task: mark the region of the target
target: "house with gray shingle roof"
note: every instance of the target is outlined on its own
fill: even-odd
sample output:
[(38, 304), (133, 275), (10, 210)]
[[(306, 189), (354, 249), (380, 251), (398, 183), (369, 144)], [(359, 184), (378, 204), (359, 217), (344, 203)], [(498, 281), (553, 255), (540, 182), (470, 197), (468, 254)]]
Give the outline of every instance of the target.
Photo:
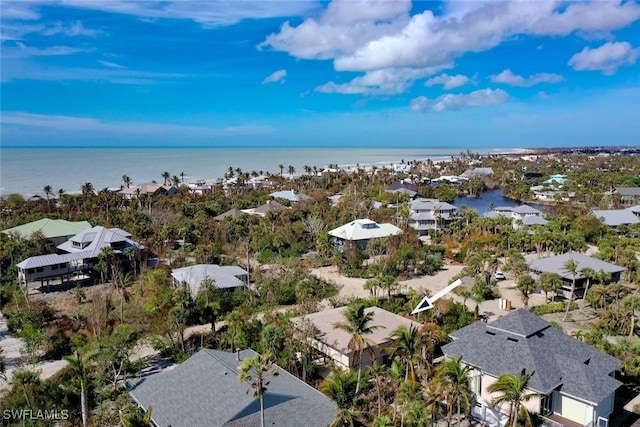
[(516, 375), (523, 370), (533, 374), (528, 383), (528, 391), (538, 393), (541, 397), (536, 397), (525, 403), (527, 409), (562, 425), (606, 425), (613, 410), (615, 392), (622, 384), (614, 378), (615, 370), (621, 365), (621, 361), (597, 350), (553, 327), (545, 320), (524, 309), (518, 309), (489, 324), (477, 322), (452, 333), (453, 342), (441, 347), (447, 359), (462, 357), (463, 363), (471, 367), (471, 387), (476, 397), (477, 403), (472, 410), (473, 416), (491, 425), (503, 425), (507, 417), (508, 407), (495, 407), (490, 404), (495, 395), (488, 392), (488, 387), (497, 381), (499, 376), (507, 373)]
[[(574, 297), (578, 298), (582, 298), (587, 279), (582, 271), (587, 268), (597, 272), (601, 271), (609, 274), (610, 278), (609, 282), (619, 282), (621, 273), (627, 270), (626, 268), (575, 252), (571, 252), (563, 254), (534, 260), (528, 264), (532, 277), (536, 278), (541, 274), (546, 272), (558, 274), (562, 279), (562, 287), (558, 291), (557, 295), (563, 298), (571, 298), (571, 289), (575, 279), (575, 290)], [(577, 274), (573, 278), (573, 274), (565, 267), (569, 260), (575, 261), (577, 265)]]
[(612, 209), (608, 210), (592, 210), (591, 214), (600, 220), (604, 224), (612, 228), (616, 228), (622, 225), (630, 225), (640, 223), (640, 219), (636, 216), (632, 210), (628, 209)]
[[(254, 396), (247, 383), (240, 382), (238, 367), (244, 359), (254, 357), (258, 354), (251, 349), (232, 353), (207, 349), (203, 349), (173, 369), (126, 382), (126, 386), (132, 398), (145, 410), (152, 408), (151, 419), (155, 426), (190, 427), (197, 426), (223, 427), (260, 426), (260, 403), (258, 397)], [(336, 418), (337, 410), (335, 403), (312, 387), (280, 368), (277, 376), (269, 376), (264, 396), (265, 424), (281, 427), (327, 427)]]
[(618, 187), (614, 190), (620, 195), (620, 202), (627, 205), (639, 202), (640, 200), (640, 187)]
[(205, 281), (211, 280), (214, 286), (219, 289), (231, 289), (245, 285), (249, 274), (245, 269), (237, 266), (221, 266), (213, 264), (201, 264), (172, 270), (171, 275), (176, 286), (184, 285), (188, 287), (193, 296), (196, 297)]

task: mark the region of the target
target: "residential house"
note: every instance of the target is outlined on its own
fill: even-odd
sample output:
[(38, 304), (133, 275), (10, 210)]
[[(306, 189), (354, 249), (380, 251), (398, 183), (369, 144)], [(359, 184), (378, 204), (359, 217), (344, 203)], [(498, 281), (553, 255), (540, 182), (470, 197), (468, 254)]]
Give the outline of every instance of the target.
[(409, 198), (413, 199), (420, 196), (418, 193), (419, 190), (417, 185), (409, 183), (403, 182), (397, 182), (388, 186), (384, 191), (391, 193), (395, 193), (406, 194)]
[(618, 187), (614, 190), (620, 195), (620, 202), (625, 205), (631, 205), (640, 202), (640, 187)]
[(336, 246), (343, 246), (348, 241), (356, 243), (364, 249), (366, 247), (369, 240), (374, 239), (395, 236), (401, 234), (402, 230), (392, 224), (388, 223), (379, 224), (369, 219), (358, 219), (334, 229), (328, 232)]
[(221, 221), (225, 219), (226, 218), (236, 217), (243, 214), (247, 214), (241, 210), (234, 208), (231, 209), (221, 214), (214, 217), (213, 219), (217, 221)]
[(288, 201), (294, 203), (301, 201), (307, 200), (310, 198), (303, 194), (296, 194), (293, 189), (289, 190), (285, 190), (273, 192), (269, 195), (275, 199), (280, 198)]
[(567, 176), (562, 174), (555, 174), (550, 176), (548, 180), (544, 181), (545, 184), (554, 185), (562, 185), (565, 183)]
[(527, 205), (514, 206), (516, 207), (506, 206), (494, 207), (493, 209), (485, 214), (486, 217), (495, 218), (499, 216), (503, 216), (511, 218), (513, 227), (516, 230), (523, 226), (528, 227), (535, 225), (545, 225), (549, 222), (544, 217), (542, 211)]
[[(303, 331), (306, 324), (312, 325), (315, 331), (314, 337), (310, 339), (310, 345), (316, 350), (323, 354), (325, 358), (346, 369), (356, 367), (358, 363), (349, 347), (351, 336), (346, 330), (335, 327), (336, 322), (346, 321), (344, 314), (348, 308), (344, 306), (290, 319), (298, 330)], [(365, 309), (365, 313), (372, 313), (371, 325), (381, 326), (375, 329), (367, 337), (375, 346), (371, 347), (368, 343), (362, 353), (362, 367), (370, 366), (375, 361), (382, 363), (387, 356), (390, 348), (395, 342), (391, 335), (400, 326), (421, 328), (421, 324), (406, 318), (377, 307), (370, 307)]]
[[(259, 397), (255, 396), (249, 383), (239, 381), (239, 366), (245, 359), (254, 357), (258, 354), (250, 349), (232, 353), (207, 349), (202, 349), (175, 368), (127, 382), (126, 386), (132, 398), (145, 410), (151, 411), (151, 420), (156, 427), (189, 427), (196, 426), (225, 427), (247, 427), (260, 425), (261, 414)], [(284, 427), (315, 426), (325, 427), (331, 424), (337, 415), (336, 404), (321, 393), (281, 368), (279, 368), (276, 375), (265, 375), (264, 416), (266, 425)]]
[(203, 179), (196, 179), (187, 181), (186, 185), (190, 192), (194, 193), (192, 194), (203, 195), (212, 194), (216, 186), (222, 186), (222, 181), (218, 179), (211, 180)]
[(242, 286), (247, 284), (249, 273), (243, 268), (236, 266), (221, 266), (213, 264), (200, 264), (181, 268), (171, 270), (171, 275), (176, 286), (187, 286), (193, 296), (196, 297), (205, 281), (210, 280), (215, 287), (219, 289), (230, 289)]
[(272, 212), (273, 213), (277, 213), (282, 212), (288, 209), (288, 208), (275, 200), (268, 200), (265, 204), (260, 206), (256, 208), (247, 209), (243, 209), (242, 212), (263, 217), (266, 217), (268, 213)]
[(71, 237), (84, 230), (91, 228), (91, 224), (86, 221), (79, 221), (75, 222), (58, 219), (43, 218), (43, 219), (7, 229), (1, 232), (10, 235), (16, 235), (23, 239), (29, 239), (34, 232), (41, 232), (52, 244), (56, 246), (66, 241)]
[(133, 248), (137, 250), (143, 250), (144, 246), (132, 240), (130, 233), (118, 228), (107, 229), (101, 226), (95, 226), (79, 233), (56, 247), (63, 254), (50, 254), (31, 257), (17, 264), (18, 270), (18, 282), (27, 283), (37, 280), (43, 281), (55, 278), (68, 278), (77, 272), (85, 272), (93, 267), (104, 247), (109, 247), (116, 256), (121, 257), (127, 248)]
[(604, 224), (615, 229), (622, 225), (630, 225), (640, 223), (640, 219), (635, 215), (631, 207), (628, 209), (621, 209), (599, 210), (593, 210), (589, 213), (597, 218)]
[(503, 374), (518, 374), (523, 370), (533, 374), (527, 384), (527, 390), (541, 395), (523, 403), (527, 409), (546, 418), (546, 425), (583, 426), (606, 427), (613, 410), (615, 392), (623, 384), (614, 378), (615, 370), (620, 366), (621, 361), (591, 347), (553, 327), (545, 320), (524, 309), (518, 309), (490, 323), (477, 322), (452, 333), (453, 342), (443, 346), (442, 350), (447, 358), (462, 358), (462, 362), (471, 368), (471, 388), (477, 400), (471, 414), (488, 426), (504, 426), (508, 417), (508, 405), (494, 407), (491, 402), (499, 393), (491, 393), (487, 390)]
[(480, 178), (493, 175), (495, 173), (491, 167), (477, 167), (472, 169), (467, 170), (460, 175), (461, 178), (472, 179), (476, 178)]
[[(546, 272), (558, 274), (562, 279), (562, 286), (557, 295), (564, 298), (570, 298), (573, 282), (575, 281), (575, 290), (574, 297), (582, 298), (587, 279), (581, 270), (588, 268), (598, 272), (602, 271), (611, 275), (610, 282), (616, 282), (620, 280), (620, 276), (622, 272), (626, 271), (626, 268), (575, 252), (571, 252), (555, 256), (537, 259), (529, 263), (529, 269), (535, 279), (541, 274)], [(573, 260), (577, 264), (576, 275), (566, 269), (566, 265), (569, 260)]]
[(459, 209), (455, 206), (445, 202), (441, 202), (436, 199), (423, 199), (412, 200), (409, 205), (410, 212), (408, 225), (417, 231), (419, 235), (425, 235), (430, 230), (437, 230), (446, 229), (451, 223), (459, 218), (458, 215)]
[(171, 185), (162, 185), (155, 183), (147, 183), (143, 184), (121, 188), (120, 193), (126, 200), (132, 200), (137, 198), (142, 195), (154, 196), (167, 195), (167, 196), (174, 195), (179, 193), (179, 189)]

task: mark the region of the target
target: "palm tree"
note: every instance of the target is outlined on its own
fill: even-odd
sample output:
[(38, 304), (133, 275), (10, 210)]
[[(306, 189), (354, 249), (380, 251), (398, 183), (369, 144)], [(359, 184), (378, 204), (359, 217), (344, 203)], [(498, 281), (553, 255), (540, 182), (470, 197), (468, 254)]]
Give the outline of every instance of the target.
[(473, 396), (470, 386), (470, 378), (469, 374), (472, 369), (471, 367), (462, 363), (462, 356), (456, 359), (448, 359), (439, 366), (437, 375), (444, 381), (447, 398), (447, 402), (449, 406), (448, 420), (450, 420), (453, 412), (454, 403), (457, 408), (457, 416), (458, 426), (460, 426), (461, 420), (461, 410), (463, 406), (466, 410), (470, 409)]
[(380, 418), (381, 417), (382, 403), (382, 381), (385, 377), (386, 369), (385, 365), (380, 364), (376, 361), (369, 369), (370, 378), (374, 381), (377, 398), (377, 417)]
[(260, 405), (261, 427), (265, 427), (264, 406), (264, 395), (270, 382), (267, 378), (269, 375), (274, 376), (278, 376), (278, 366), (272, 362), (273, 355), (268, 353), (264, 355), (257, 354), (255, 357), (246, 359), (242, 361), (238, 368), (239, 374), (239, 381), (249, 383), (250, 387), (246, 392), (253, 391), (254, 396), (259, 397)]
[(84, 196), (95, 195), (95, 191), (94, 186), (89, 182), (85, 182), (81, 187), (81, 192)]
[(293, 165), (289, 165), (288, 168), (288, 172), (290, 177), (294, 175), (296, 171), (295, 167)]
[(586, 278), (587, 281), (582, 300), (582, 309), (584, 310), (586, 303), (586, 298), (589, 287), (592, 281), (593, 280), (597, 277), (597, 273), (594, 269), (587, 267), (580, 269), (580, 271), (581, 275)]
[(523, 300), (525, 308), (528, 308), (529, 298), (529, 294), (535, 290), (535, 280), (531, 276), (527, 274), (519, 277), (517, 281), (517, 288), (522, 292), (523, 296)]
[(180, 174), (181, 182), (184, 183), (185, 172), (184, 174), (184, 172), (180, 172)]
[(43, 189), (43, 191), (45, 194), (47, 202), (48, 208), (49, 213), (50, 211), (50, 197), (52, 193), (52, 188), (50, 185), (46, 185)]
[(566, 321), (567, 316), (571, 306), (571, 302), (573, 301), (575, 290), (576, 282), (576, 278), (578, 271), (578, 262), (571, 258), (564, 263), (564, 267), (567, 271), (571, 273), (572, 277), (572, 284), (569, 299), (567, 303), (567, 308), (563, 317), (562, 321)]
[(284, 166), (283, 164), (279, 164), (278, 168), (280, 169), (280, 176), (284, 175), (283, 174)]
[(75, 378), (79, 384), (80, 388), (82, 423), (83, 427), (87, 427), (88, 423), (89, 405), (88, 407), (87, 388), (88, 381), (87, 370), (87, 365), (92, 355), (86, 355), (83, 357), (76, 351), (75, 357), (67, 356), (63, 358), (68, 364), (75, 376)]
[[(517, 375), (507, 373), (500, 375), (497, 381), (488, 387), (489, 393), (502, 393), (491, 401), (492, 406), (500, 405), (504, 403), (509, 403), (509, 415), (507, 425), (511, 424), (513, 427), (517, 427), (518, 415), (523, 402), (526, 402), (536, 397), (541, 397), (540, 393), (530, 392), (527, 391), (528, 382), (535, 372), (527, 373), (524, 369)], [(528, 411), (524, 408), (526, 413), (528, 419)]]
[(364, 304), (350, 305), (344, 313), (346, 321), (339, 321), (334, 324), (334, 328), (342, 329), (351, 334), (351, 338), (348, 344), (348, 349), (351, 351), (354, 365), (358, 367), (358, 371), (356, 393), (357, 394), (360, 388), (360, 384), (362, 369), (362, 356), (363, 350), (367, 347), (371, 347), (377, 344), (365, 336), (372, 334), (374, 330), (381, 326), (375, 325), (370, 325), (373, 319), (373, 312), (365, 312), (365, 308)]
[(395, 341), (391, 349), (391, 357), (398, 355), (405, 365), (405, 381), (416, 382), (415, 364), (421, 360), (421, 356), (423, 344), (421, 339), (421, 335), (417, 327), (412, 325), (408, 329), (405, 325), (401, 325), (391, 334), (391, 338)]
[(633, 293), (635, 294), (627, 295), (622, 301), (625, 308), (629, 313), (631, 319), (629, 333), (629, 337), (633, 336), (635, 330), (636, 320), (636, 311), (640, 311), (640, 295), (637, 293)]
[(558, 274), (549, 272), (545, 272), (540, 275), (539, 279), (540, 285), (542, 289), (545, 293), (545, 302), (548, 302), (548, 292), (555, 292), (551, 301), (555, 301), (555, 297), (557, 292), (562, 285), (562, 278)]
[(164, 184), (162, 185), (168, 185), (169, 179), (170, 181), (171, 176), (169, 172), (166, 171), (161, 174), (163, 175), (161, 175), (164, 181)]
[(336, 370), (324, 381), (320, 385), (320, 391), (335, 402), (338, 408), (337, 416), (329, 427), (348, 426), (354, 426), (356, 419), (362, 417), (363, 413), (354, 409), (358, 398), (358, 380), (351, 371)]
[(130, 188), (132, 181), (130, 177), (126, 175), (123, 175), (122, 178), (123, 183), (125, 184), (126, 188)]

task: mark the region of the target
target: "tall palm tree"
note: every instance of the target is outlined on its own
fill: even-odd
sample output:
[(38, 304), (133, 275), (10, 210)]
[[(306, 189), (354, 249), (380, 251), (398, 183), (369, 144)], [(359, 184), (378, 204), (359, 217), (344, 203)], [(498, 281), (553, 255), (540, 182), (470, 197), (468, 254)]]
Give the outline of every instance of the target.
[(473, 393), (470, 386), (470, 378), (469, 374), (472, 369), (471, 367), (462, 363), (462, 356), (456, 359), (448, 359), (438, 367), (438, 377), (444, 380), (448, 406), (449, 406), (448, 417), (449, 421), (453, 413), (454, 403), (457, 410), (457, 416), (458, 426), (460, 426), (461, 420), (461, 411), (463, 407), (468, 411), (471, 407), (471, 402), (473, 399)]
[(408, 329), (405, 325), (401, 325), (391, 334), (391, 338), (395, 341), (391, 349), (391, 356), (397, 356), (402, 360), (405, 365), (405, 381), (416, 382), (415, 364), (419, 362), (421, 358), (423, 343), (421, 339), (421, 335), (417, 327), (412, 325)]
[(126, 187), (126, 188), (130, 188), (130, 186), (132, 182), (131, 178), (125, 174), (125, 175), (122, 176), (122, 180)]
[(580, 271), (581, 275), (586, 278), (587, 281), (582, 300), (582, 309), (584, 310), (586, 303), (586, 298), (591, 282), (597, 277), (597, 273), (594, 269), (587, 267), (580, 269)]
[(278, 376), (278, 366), (272, 363), (273, 355), (269, 353), (263, 355), (257, 354), (255, 357), (246, 359), (242, 361), (238, 368), (240, 381), (249, 383), (250, 387), (246, 392), (253, 391), (254, 396), (259, 397), (260, 405), (261, 427), (265, 427), (264, 406), (264, 395), (270, 382), (268, 376)]
[(362, 369), (362, 354), (364, 349), (368, 347), (372, 347), (377, 344), (365, 336), (372, 334), (374, 330), (382, 326), (369, 324), (373, 321), (373, 312), (365, 312), (365, 308), (364, 304), (350, 305), (344, 313), (346, 321), (339, 321), (334, 324), (334, 328), (341, 329), (351, 334), (351, 338), (348, 344), (348, 348), (351, 352), (354, 364), (358, 367), (358, 371), (356, 393), (357, 394), (360, 388), (360, 384)]
[(83, 427), (87, 427), (89, 410), (87, 394), (88, 377), (87, 372), (87, 366), (91, 358), (92, 354), (81, 356), (76, 350), (75, 357), (67, 356), (63, 358), (66, 361), (73, 372), (76, 380), (79, 384), (80, 388), (81, 407), (82, 423)]
[(49, 213), (51, 209), (50, 202), (50, 197), (52, 193), (52, 188), (50, 185), (46, 185), (43, 189), (43, 191), (46, 197), (48, 208)]
[(640, 296), (637, 292), (626, 296), (622, 301), (624, 307), (628, 312), (631, 319), (629, 333), (629, 337), (632, 337), (634, 333), (636, 322), (636, 312), (640, 310)]
[(567, 308), (563, 317), (562, 321), (566, 321), (567, 316), (571, 306), (571, 302), (573, 301), (575, 291), (576, 281), (576, 277), (578, 273), (578, 262), (571, 258), (567, 260), (564, 264), (564, 268), (572, 275), (572, 284), (569, 299), (567, 303)]
[(166, 171), (161, 174), (161, 175), (164, 181), (164, 184), (162, 185), (168, 185), (168, 183), (171, 177), (171, 174), (168, 172)]
[[(519, 413), (523, 402), (526, 402), (536, 397), (541, 397), (540, 393), (530, 392), (527, 391), (528, 382), (535, 372), (527, 373), (524, 369), (517, 375), (507, 373), (500, 376), (497, 381), (488, 387), (489, 393), (501, 393), (493, 399), (491, 403), (493, 406), (509, 403), (509, 411), (507, 425), (511, 424), (512, 427), (516, 427)], [(528, 415), (528, 411), (524, 407), (524, 412)]]
[(284, 166), (283, 164), (279, 164), (278, 168), (280, 169), (280, 176), (284, 175), (283, 174)]

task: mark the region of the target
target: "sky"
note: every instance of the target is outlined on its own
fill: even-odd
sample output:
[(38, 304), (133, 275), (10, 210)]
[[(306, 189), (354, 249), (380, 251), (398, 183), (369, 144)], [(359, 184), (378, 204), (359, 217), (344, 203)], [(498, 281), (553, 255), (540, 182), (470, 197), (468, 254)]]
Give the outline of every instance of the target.
[(639, 1), (456, 0), (434, 1), (389, 0), (277, 1), (184, 1), (104, 0), (17, 1), (3, 0), (0, 4), (0, 133), (2, 146), (261, 146), (516, 147), (637, 145), (640, 140), (640, 7)]

